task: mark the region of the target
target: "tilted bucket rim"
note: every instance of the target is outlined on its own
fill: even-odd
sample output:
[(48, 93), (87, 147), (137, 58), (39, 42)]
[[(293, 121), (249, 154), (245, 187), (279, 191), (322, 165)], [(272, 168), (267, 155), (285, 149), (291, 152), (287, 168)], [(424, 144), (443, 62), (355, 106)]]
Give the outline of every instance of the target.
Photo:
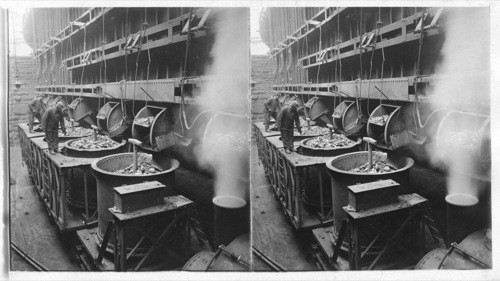
[[(450, 193), (445, 197), (445, 201), (450, 205), (458, 207), (471, 207), (476, 205), (479, 203), (479, 199), (475, 196), (470, 194), (462, 193)], [(469, 199), (469, 201), (468, 202), (452, 200), (457, 197), (460, 197)]]
[(63, 145), (67, 148), (65, 149), (81, 152), (90, 152), (107, 151), (111, 151), (122, 147), (126, 145), (126, 140), (122, 140), (117, 146), (105, 148), (95, 149), (79, 149), (71, 147), (70, 148), (70, 143), (71, 143), (80, 139), (83, 139), (81, 138), (76, 138), (78, 139), (73, 139), (66, 141)]
[(319, 135), (310, 137), (300, 141), (299, 144), (300, 146), (305, 148), (307, 149), (321, 151), (334, 151), (338, 150), (349, 149), (360, 145), (362, 141), (362, 140), (360, 137), (358, 140), (354, 141), (354, 144), (347, 146), (335, 148), (316, 148), (310, 147), (305, 144), (306, 141), (316, 138), (320, 136), (328, 135), (329, 134), (325, 134), (323, 135)]
[(402, 155), (398, 155), (398, 157), (402, 157), (402, 158), (406, 159), (407, 162), (405, 166), (394, 171), (387, 172), (383, 173), (378, 173), (374, 174), (368, 173), (360, 173), (352, 172), (344, 170), (334, 167), (331, 163), (334, 161), (344, 157), (344, 158), (351, 155), (362, 154), (366, 154), (369, 152), (367, 151), (359, 151), (361, 152), (356, 152), (348, 153), (337, 156), (330, 158), (326, 161), (326, 165), (329, 170), (335, 172), (349, 175), (364, 176), (374, 176), (387, 175), (396, 174), (407, 170), (411, 168), (414, 164), (414, 160), (410, 157), (409, 157)]
[[(107, 171), (102, 169), (97, 166), (99, 162), (104, 160), (107, 158), (117, 157), (121, 155), (130, 155), (133, 157), (134, 152), (128, 152), (126, 153), (122, 153), (114, 154), (102, 157), (95, 160), (91, 163), (91, 167), (93, 171), (101, 173), (107, 175), (119, 177), (149, 177), (156, 176), (169, 173), (175, 171), (180, 165), (179, 161), (177, 159), (173, 158), (169, 158), (171, 161), (171, 167), (167, 170), (158, 173), (152, 174), (121, 174)], [(140, 154), (148, 154), (146, 153), (137, 153)]]

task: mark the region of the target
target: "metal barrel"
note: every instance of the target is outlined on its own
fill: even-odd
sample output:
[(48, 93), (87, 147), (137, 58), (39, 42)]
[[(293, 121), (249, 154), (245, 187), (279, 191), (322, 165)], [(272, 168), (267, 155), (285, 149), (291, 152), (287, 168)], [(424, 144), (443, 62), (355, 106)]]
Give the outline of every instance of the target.
[[(242, 263), (238, 262), (226, 253), (221, 251), (216, 252), (206, 251), (202, 251), (193, 256), (182, 268), (183, 271), (247, 271), (250, 269)], [(236, 257), (240, 257), (242, 261), (248, 263), (250, 260), (250, 237), (248, 233), (246, 233), (239, 236), (230, 243), (225, 249), (227, 252), (232, 254)]]
[(447, 195), (445, 199), (447, 204), (447, 243), (458, 242), (474, 231), (478, 229), (478, 210), (477, 206), (479, 201), (475, 196), (461, 193), (454, 193)]
[(492, 269), (492, 263), (491, 234), (491, 229), (482, 229), (476, 231), (469, 235), (457, 245), (455, 244), (449, 249), (438, 248), (431, 251), (424, 256), (414, 268), (418, 270), (445, 269), (467, 270), (480, 269)]
[[(373, 181), (391, 179), (400, 184), (401, 188), (401, 194), (408, 193), (409, 181), (409, 171), (414, 163), (413, 159), (394, 153), (388, 153), (386, 161), (398, 170), (380, 174), (359, 173), (349, 172), (354, 168), (368, 162), (368, 151), (363, 151), (344, 154), (330, 159), (326, 161), (327, 170), (330, 176), (331, 181), (333, 204), (332, 208), (333, 212), (334, 237), (338, 237), (338, 232), (346, 215), (342, 207), (348, 206), (348, 196), (347, 187), (354, 184), (373, 182)], [(373, 238), (373, 234), (369, 231), (362, 232), (359, 238), (362, 247), (366, 246)], [(375, 151), (374, 154), (381, 153)]]
[[(111, 155), (96, 160), (91, 165), (93, 173), (97, 181), (98, 222), (97, 240), (99, 244), (102, 242), (108, 221), (112, 220), (112, 216), (107, 209), (114, 206), (114, 198), (113, 189), (120, 186), (140, 183), (148, 181), (157, 181), (165, 185), (163, 196), (170, 196), (178, 194), (175, 188), (175, 170), (179, 167), (179, 163), (176, 159), (166, 158), (158, 164), (162, 168), (162, 172), (150, 175), (127, 175), (114, 172), (130, 165), (134, 161), (133, 157), (134, 153), (123, 153), (119, 154)], [(127, 243), (126, 246), (128, 250), (133, 247), (141, 237), (136, 233), (128, 232), (126, 239)], [(113, 236), (108, 247), (108, 251), (112, 250), (115, 243)], [(157, 224), (168, 224), (168, 219)]]
[(67, 199), (69, 204), (75, 208), (84, 209), (85, 207), (85, 181), (87, 181), (87, 202), (89, 209), (93, 209), (97, 208), (97, 197), (96, 180), (94, 176), (89, 172), (81, 169), (73, 169), (70, 173), (70, 182), (69, 189), (67, 195)]
[(214, 241), (216, 246), (223, 245), (227, 245), (237, 237), (245, 233), (248, 233), (250, 229), (250, 225), (249, 208), (246, 201), (243, 199), (235, 196), (227, 195), (221, 195), (213, 198), (214, 210)]

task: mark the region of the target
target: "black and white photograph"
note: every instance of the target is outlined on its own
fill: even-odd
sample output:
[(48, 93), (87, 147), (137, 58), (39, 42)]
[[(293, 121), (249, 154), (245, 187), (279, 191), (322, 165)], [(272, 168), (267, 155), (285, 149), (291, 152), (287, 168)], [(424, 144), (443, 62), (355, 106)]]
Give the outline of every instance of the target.
[(2, 46), (0, 85), (4, 88), (2, 133), (4, 245), (2, 280), (453, 280), (497, 280), (500, 276), (493, 261), (498, 257), (493, 237), (498, 231), (495, 180), (498, 128), (496, 88), (498, 84), (498, 41), (495, 34), (500, 27), (500, 9), (493, 1), (423, 2), (343, 1), (246, 1), (56, 2), (0, 2)]
[[(40, 270), (45, 271), (250, 271), (249, 144), (248, 94), (250, 85), (249, 79), (248, 8), (142, 7), (121, 8), (117, 7), (68, 8), (9, 10), (9, 26), (11, 31), (10, 70), (12, 85), (9, 94), (10, 184), (10, 271)], [(21, 53), (24, 44), (30, 53)]]
[(259, 16), (259, 34), (271, 57), (252, 56), (252, 81), (258, 84), (252, 88), (252, 116), (254, 136), (252, 140), (252, 248), (266, 249), (272, 264), (257, 266), (257, 270), (303, 271), (323, 270), (454, 269), (491, 269), (491, 169), (490, 104), (489, 7), (272, 7), (263, 9)]

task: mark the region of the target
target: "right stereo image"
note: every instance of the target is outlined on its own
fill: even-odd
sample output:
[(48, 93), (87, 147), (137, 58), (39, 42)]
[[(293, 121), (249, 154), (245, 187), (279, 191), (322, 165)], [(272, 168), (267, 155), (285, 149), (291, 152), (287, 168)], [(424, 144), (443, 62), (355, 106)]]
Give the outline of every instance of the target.
[(490, 68), (490, 7), (266, 7), (251, 10), (251, 107), (252, 117), (251, 159), (252, 271), (385, 270), (492, 269)]

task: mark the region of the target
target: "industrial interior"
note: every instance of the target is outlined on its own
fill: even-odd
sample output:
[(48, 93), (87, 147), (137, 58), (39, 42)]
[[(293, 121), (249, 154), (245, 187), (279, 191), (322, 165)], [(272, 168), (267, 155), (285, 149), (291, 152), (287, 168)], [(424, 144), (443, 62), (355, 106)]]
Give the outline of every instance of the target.
[[(250, 121), (256, 99), (250, 98), (251, 86), (259, 82), (250, 77), (249, 8), (148, 8), (102, 7), (96, 8), (27, 8), (21, 27), (26, 43), (32, 48), (36, 87), (29, 105), (29, 121), (16, 124), (18, 141), (10, 145), (10, 271), (261, 271), (491, 269), (491, 172), (489, 12), (489, 8), (391, 7), (263, 7), (259, 19), (260, 34), (274, 65), (268, 72), (274, 81), (268, 91), (273, 108), (263, 107), (271, 121)], [(292, 147), (287, 143), (290, 130), (283, 127), (283, 116), (292, 112), (300, 124), (293, 124)], [(14, 95), (26, 85), (16, 79), (9, 94)]]
[[(36, 85), (29, 108), (34, 124), (23, 122), (18, 125), (19, 143), (11, 145), (11, 270), (70, 271), (149, 271), (182, 270), (191, 271), (250, 270), (249, 144), (248, 93), (249, 89), (248, 8), (139, 8), (98, 7), (94, 8), (33, 8), (25, 11), (22, 25), (24, 40), (32, 48)], [(16, 80), (15, 88), (27, 87)], [(37, 200), (26, 201), (34, 193)], [(50, 130), (54, 124), (56, 129), (53, 136)], [(20, 191), (23, 183), (28, 189)]]
[[(489, 8), (368, 7), (282, 8), (273, 7), (262, 10), (259, 23), (262, 40), (268, 46), (275, 65), (271, 71), (273, 79), (272, 91), (278, 110), (266, 108), (271, 113), (278, 113), (268, 128), (263, 121), (253, 122), (251, 199), (252, 205), (252, 247), (265, 250), (273, 263), (254, 263), (254, 270), (294, 271), (330, 270), (449, 269), (491, 269), (491, 166), (489, 60)], [(300, 124), (294, 129), (292, 148), (285, 146), (284, 117), (293, 107), (297, 109)]]

